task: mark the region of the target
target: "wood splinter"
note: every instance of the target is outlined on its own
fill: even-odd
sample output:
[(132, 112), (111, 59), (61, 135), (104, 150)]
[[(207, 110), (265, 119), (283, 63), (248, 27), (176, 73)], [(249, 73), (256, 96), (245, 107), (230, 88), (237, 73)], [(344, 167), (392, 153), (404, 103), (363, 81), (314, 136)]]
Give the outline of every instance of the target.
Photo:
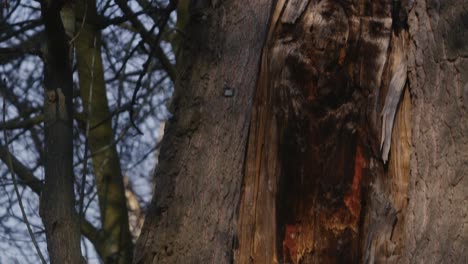
[(386, 97), (384, 106), (381, 113), (382, 119), (381, 142), (380, 147), (382, 160), (387, 163), (390, 149), (392, 132), (395, 117), (401, 97), (402, 93), (404, 89), (407, 77), (407, 64), (404, 49), (405, 45), (404, 34), (402, 33), (396, 35), (394, 31), (392, 34), (392, 48), (390, 56), (392, 60), (391, 68), (392, 75)]

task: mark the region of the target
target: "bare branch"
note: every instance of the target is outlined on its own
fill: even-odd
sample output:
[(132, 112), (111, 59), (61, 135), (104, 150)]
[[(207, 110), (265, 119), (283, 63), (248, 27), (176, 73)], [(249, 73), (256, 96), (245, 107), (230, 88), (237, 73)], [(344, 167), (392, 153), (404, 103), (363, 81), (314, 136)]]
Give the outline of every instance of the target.
[[(8, 24), (0, 26), (0, 32), (1, 32), (5, 33), (0, 35), (0, 42), (3, 42), (9, 40), (14, 37), (24, 33), (41, 25), (42, 21), (40, 19), (36, 19), (34, 20), (23, 21), (15, 24)], [(12, 29), (18, 26), (19, 26), (21, 27), (16, 30)]]
[[(158, 40), (146, 30), (142, 23), (137, 18), (132, 16), (133, 12), (127, 4), (127, 1), (121, 0), (115, 0), (117, 4), (124, 13), (124, 14), (128, 16), (131, 23), (139, 32), (144, 42), (150, 46), (154, 48), (154, 53), (169, 76), (172, 81), (175, 81), (176, 73), (174, 67), (169, 60), (162, 49), (159, 44), (159, 40)], [(174, 4), (169, 4), (167, 10), (175, 10), (170, 6)], [(171, 3), (176, 2), (172, 0)]]
[(17, 118), (10, 120), (9, 120), (4, 123), (0, 123), (0, 130), (4, 130), (23, 129), (28, 129), (34, 126), (43, 122), (43, 115), (39, 115), (32, 117), (33, 118), (23, 120), (22, 118)]
[[(129, 112), (130, 116), (130, 121), (134, 128), (137, 130), (139, 134), (143, 134), (139, 129), (134, 122), (133, 116), (134, 112), (134, 106), (136, 102), (136, 97), (138, 92), (141, 87), (141, 83), (144, 76), (148, 70), (152, 58), (156, 52), (156, 47), (159, 47), (159, 43), (170, 16), (170, 13), (177, 8), (177, 1), (171, 0), (167, 7), (166, 7), (164, 16), (159, 27), (159, 31), (157, 36), (155, 40), (154, 46), (152, 46), (151, 51), (146, 61), (143, 66), (143, 69), (139, 77), (135, 88), (132, 96), (131, 107)], [(152, 30), (154, 30), (154, 28), (157, 24), (156, 23)]]
[(7, 147), (1, 144), (0, 145), (0, 158), (7, 166), (11, 161), (11, 166), (9, 166), (12, 170), (19, 178), (21, 183), (27, 186), (34, 192), (39, 195), (41, 191), (42, 186), (42, 182), (33, 175), (32, 171), (20, 162), (16, 157), (12, 155)]
[[(4, 134), (5, 146), (7, 155), (6, 156), (7, 164), (11, 173), (13, 182), (14, 190), (16, 194), (23, 219), (26, 225), (27, 229), (38, 255), (41, 260), (42, 264), (46, 264), (46, 262), (39, 248), (38, 244), (36, 240), (30, 224), (27, 217), (19, 190), (17, 184), (17, 180), (14, 172), (12, 159), (8, 150), (8, 145), (9, 145), (7, 133), (4, 129)], [(4, 97), (3, 102), (3, 121), (5, 124), (6, 116), (6, 101)]]

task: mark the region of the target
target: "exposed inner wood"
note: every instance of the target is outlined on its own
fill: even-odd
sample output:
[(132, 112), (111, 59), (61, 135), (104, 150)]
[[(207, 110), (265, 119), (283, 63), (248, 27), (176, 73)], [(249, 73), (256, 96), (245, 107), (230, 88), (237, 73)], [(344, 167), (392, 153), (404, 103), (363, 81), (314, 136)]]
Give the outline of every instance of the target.
[[(370, 3), (363, 1), (310, 1), (306, 4), (295, 1), (279, 1), (272, 19), (270, 35), (264, 49), (260, 74), (251, 123), (239, 218), (239, 248), (236, 254), (236, 263), (357, 263), (365, 259), (368, 250), (375, 250), (377, 240), (389, 241), (396, 217), (373, 212), (382, 204), (368, 202), (378, 190), (372, 184), (383, 180), (392, 187), (383, 190), (383, 200), (393, 212), (404, 213), (409, 171), (409, 96), (405, 94), (404, 109), (396, 117), (389, 168), (385, 167), (380, 157), (380, 114), (387, 95), (389, 81), (394, 72), (392, 63), (403, 54), (392, 49), (392, 4), (385, 1), (374, 1)], [(384, 225), (390, 228), (377, 228)]]

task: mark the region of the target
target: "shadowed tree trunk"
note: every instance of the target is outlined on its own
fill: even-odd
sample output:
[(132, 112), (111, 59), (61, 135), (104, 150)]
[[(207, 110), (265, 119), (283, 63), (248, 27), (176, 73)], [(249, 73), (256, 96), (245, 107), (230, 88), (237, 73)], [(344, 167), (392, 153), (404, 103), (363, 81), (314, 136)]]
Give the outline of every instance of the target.
[(73, 133), (72, 129), (73, 113), (72, 101), (73, 89), (70, 44), (62, 20), (60, 12), (73, 10), (68, 6), (63, 7), (62, 1), (41, 1), (42, 19), (45, 27), (47, 47), (45, 54), (44, 85), (45, 89), (44, 116), (45, 140), (45, 181), (41, 193), (40, 214), (45, 226), (47, 245), (51, 263), (81, 263), (80, 236), (80, 230), (78, 226), (78, 220), (75, 210), (75, 205), (73, 167)]
[(235, 2), (193, 1), (188, 26), (173, 106), (174, 117), (168, 124), (160, 155), (160, 164), (155, 176), (155, 194), (136, 249), (134, 263), (450, 263), (464, 263), (467, 259), (468, 233), (466, 229), (467, 211), (465, 190), (467, 186), (468, 124), (467, 108), (468, 100), (468, 44), (463, 40), (466, 33), (467, 4), (460, 0), (446, 1), (319, 1), (279, 0), (274, 3), (267, 1), (239, 1)]

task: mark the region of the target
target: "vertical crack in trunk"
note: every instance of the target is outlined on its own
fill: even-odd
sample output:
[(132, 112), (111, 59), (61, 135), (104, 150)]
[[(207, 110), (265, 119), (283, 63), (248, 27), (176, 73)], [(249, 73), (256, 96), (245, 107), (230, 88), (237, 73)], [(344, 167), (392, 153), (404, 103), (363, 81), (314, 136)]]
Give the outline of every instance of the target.
[[(405, 110), (397, 114), (391, 142), (395, 158), (390, 160), (391, 169), (387, 170), (380, 159), (380, 121), (375, 117), (381, 112), (390, 77), (394, 72), (395, 65), (404, 54), (388, 51), (392, 34), (392, 5), (384, 1), (364, 2), (311, 1), (308, 5), (295, 6), (297, 1), (289, 1), (275, 10), (280, 15), (271, 22), (273, 28), (263, 54), (260, 78), (252, 117), (240, 211), (238, 263), (357, 263), (369, 257), (367, 250), (375, 250), (377, 240), (387, 243), (395, 229), (401, 230), (395, 212), (403, 213), (409, 172), (409, 132), (408, 111), (409, 97), (405, 96)], [(383, 181), (393, 188), (380, 189), (373, 184)], [(382, 196), (381, 205), (369, 200), (376, 196)], [(373, 255), (374, 259), (390, 253), (381, 251)]]

